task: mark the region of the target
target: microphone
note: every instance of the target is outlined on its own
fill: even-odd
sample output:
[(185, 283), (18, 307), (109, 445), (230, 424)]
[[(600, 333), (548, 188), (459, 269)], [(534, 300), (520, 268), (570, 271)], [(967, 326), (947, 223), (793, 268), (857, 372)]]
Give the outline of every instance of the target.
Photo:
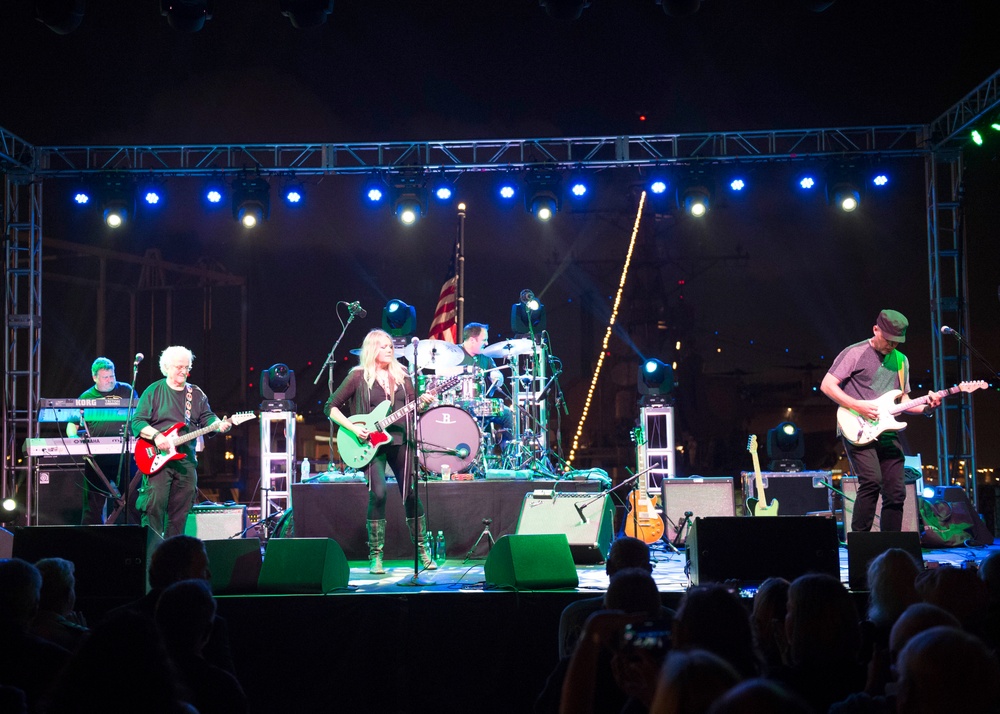
[(134, 367), (137, 367), (140, 362), (143, 361), (144, 357), (143, 353), (140, 352), (135, 354), (134, 361)]
[(588, 521), (583, 511), (583, 507), (579, 504), (573, 504), (578, 513), (583, 523), (587, 523)]
[(460, 458), (466, 458), (470, 453), (470, 447), (463, 445), (456, 447), (454, 454)]
[(960, 337), (960, 334), (954, 329), (946, 325), (940, 328), (940, 333), (947, 335), (955, 335), (956, 337)]
[(691, 511), (685, 511), (684, 515), (686, 519), (690, 519), (693, 515), (693, 512)]
[(353, 315), (364, 319), (367, 315), (367, 311), (363, 309), (358, 301), (348, 303), (349, 312)]

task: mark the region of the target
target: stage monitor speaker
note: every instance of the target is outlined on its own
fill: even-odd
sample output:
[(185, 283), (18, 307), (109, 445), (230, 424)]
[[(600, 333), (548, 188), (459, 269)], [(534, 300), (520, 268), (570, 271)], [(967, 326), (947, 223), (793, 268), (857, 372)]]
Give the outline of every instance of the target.
[(212, 589), (214, 594), (240, 594), (256, 592), (261, 571), (262, 561), (260, 541), (256, 538), (251, 539), (235, 538), (222, 540), (205, 540), (204, 544), (209, 560)]
[[(906, 497), (903, 514), (902, 531), (911, 532), (919, 532), (917, 492), (915, 483), (910, 483), (905, 485)], [(841, 482), (841, 489), (848, 498), (844, 498), (842, 510), (845, 536), (853, 530), (851, 522), (854, 508), (854, 503), (852, 499), (856, 498), (858, 485), (858, 477), (842, 477)], [(882, 499), (880, 494), (876, 507), (876, 517), (873, 522), (872, 531), (876, 532), (880, 531), (880, 515), (882, 507)]]
[(565, 535), (575, 564), (593, 564), (605, 562), (609, 552), (614, 530), (614, 506), (609, 495), (598, 498), (589, 493), (557, 493), (554, 498), (549, 490), (536, 490), (525, 495), (515, 532), (516, 535), (531, 535), (558, 534)]
[[(690, 512), (693, 518), (724, 516), (735, 516), (734, 486), (732, 477), (691, 477), (666, 479), (661, 482), (661, 501), (664, 512), (669, 520), (666, 525), (666, 537), (672, 541), (676, 540), (677, 530), (685, 520), (685, 513)], [(688, 530), (682, 530), (680, 539), (675, 541), (678, 546), (687, 540)]]
[(492, 548), (484, 566), (486, 584), (518, 590), (544, 590), (577, 588), (579, 581), (569, 543), (565, 534), (506, 535), (500, 538)]
[(14, 532), (13, 555), (33, 563), (43, 558), (58, 557), (71, 561), (75, 564), (76, 595), (82, 609), (86, 610), (87, 606), (106, 607), (140, 598), (148, 591), (147, 570), (149, 557), (163, 539), (146, 526), (117, 526), (89, 525), (85, 526), (38, 526), (18, 527)]
[(923, 547), (932, 548), (993, 545), (994, 541), (993, 535), (974, 506), (963, 488), (955, 486), (936, 486), (933, 497), (927, 499), (921, 498), (919, 506), (921, 518), (924, 526), (921, 538)]
[(919, 533), (907, 531), (899, 532), (869, 532), (855, 531), (847, 533), (847, 544), (849, 579), (849, 585), (852, 590), (868, 590), (867, 569), (873, 559), (887, 550), (899, 547), (909, 553), (922, 568), (923, 560)]
[(335, 540), (328, 538), (272, 538), (267, 544), (258, 582), (259, 592), (276, 593), (326, 593), (336, 589), (347, 588), (350, 570), (347, 559), (341, 547)]
[(213, 505), (196, 505), (188, 515), (185, 525), (184, 534), (204, 540), (219, 540), (243, 537), (247, 526), (246, 505)]
[(818, 572), (840, 577), (839, 543), (836, 522), (831, 518), (811, 516), (782, 516), (778, 517), (723, 517), (695, 519), (688, 538), (687, 551), (690, 561), (690, 575), (692, 584), (733, 581), (743, 584), (758, 584), (770, 577), (781, 577), (790, 580), (807, 573)]
[(0, 528), (0, 559), (8, 559), (12, 557), (13, 547), (13, 533), (1, 527)]

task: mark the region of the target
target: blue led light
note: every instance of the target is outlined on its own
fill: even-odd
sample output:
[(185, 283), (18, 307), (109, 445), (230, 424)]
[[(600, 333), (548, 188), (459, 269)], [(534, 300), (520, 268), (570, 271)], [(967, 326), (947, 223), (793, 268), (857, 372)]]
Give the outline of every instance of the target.
[(655, 194), (661, 194), (665, 192), (667, 187), (666, 183), (661, 180), (654, 180), (650, 185), (650, 190)]

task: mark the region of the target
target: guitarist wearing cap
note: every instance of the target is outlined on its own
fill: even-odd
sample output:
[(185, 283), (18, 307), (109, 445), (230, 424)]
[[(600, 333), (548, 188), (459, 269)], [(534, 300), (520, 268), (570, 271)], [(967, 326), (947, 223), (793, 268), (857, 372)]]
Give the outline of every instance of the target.
[[(893, 422), (894, 428), (879, 430), (876, 425), (883, 420), (893, 421), (886, 413), (886, 401), (894, 401), (894, 397), (879, 398), (893, 392), (907, 403), (910, 388), (908, 359), (896, 347), (905, 341), (908, 322), (900, 312), (886, 309), (880, 312), (873, 328), (873, 336), (845, 348), (836, 358), (821, 384), (821, 391), (839, 405), (843, 411), (873, 429), (874, 438), (862, 444), (857, 434), (844, 431), (844, 421), (838, 418), (838, 430), (853, 472), (859, 480), (852, 520), (852, 530), (857, 531), (871, 530), (880, 493), (882, 498), (881, 531), (900, 531), (902, 526), (905, 486), (903, 467), (904, 456), (899, 444), (897, 431), (904, 426)], [(927, 396), (916, 400), (902, 411), (913, 414), (927, 414), (941, 403), (941, 396), (931, 390)]]

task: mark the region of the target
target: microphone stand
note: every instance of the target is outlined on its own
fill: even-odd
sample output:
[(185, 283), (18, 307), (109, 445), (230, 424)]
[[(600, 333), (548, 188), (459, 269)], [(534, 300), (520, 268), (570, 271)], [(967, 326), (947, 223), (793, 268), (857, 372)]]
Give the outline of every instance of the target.
[[(416, 508), (418, 492), (419, 464), (418, 452), (420, 440), (418, 432), (418, 405), (415, 404), (410, 414), (406, 418), (408, 424), (404, 441), (408, 454), (410, 477), (409, 491), (414, 495), (414, 502), (413, 575), (409, 579), (397, 581), (397, 585), (404, 587), (424, 586), (432, 584), (419, 579), (420, 569), (419, 518), (416, 513)], [(414, 392), (414, 401), (418, 399), (416, 388), (419, 337), (412, 337), (412, 359), (410, 363), (410, 377)], [(425, 547), (429, 536), (429, 528), (425, 528)], [(429, 498), (429, 483), (427, 483), (427, 492)], [(404, 518), (405, 516), (405, 492), (404, 494)]]
[[(342, 324), (342, 328), (323, 364), (318, 371), (313, 383), (315, 387), (321, 377), (325, 368), (327, 369), (328, 387), (328, 395), (332, 395), (334, 390), (333, 383), (333, 376), (335, 365), (335, 354), (336, 350), (344, 336), (348, 327), (358, 315), (354, 311), (349, 309), (349, 316), (347, 322)], [(334, 429), (335, 427), (333, 420), (329, 420), (329, 442), (331, 446), (331, 456), (335, 435)]]
[(981, 353), (966, 339), (957, 331), (952, 329), (950, 333), (957, 339), (961, 346), (965, 347), (968, 351), (980, 360), (983, 365), (985, 365), (990, 372), (992, 378), (1000, 376), (1000, 372), (997, 371), (985, 356)]
[[(117, 482), (124, 485), (124, 492), (122, 496), (124, 503), (125, 525), (130, 525), (130, 515), (129, 502), (131, 490), (132, 473), (130, 469), (126, 469), (126, 465), (131, 463), (130, 452), (131, 430), (130, 425), (136, 406), (136, 386), (138, 367), (141, 360), (135, 360), (133, 364), (133, 373), (130, 388), (130, 393), (122, 435), (123, 440), (122, 449), (119, 460), (117, 475)], [(110, 519), (112, 523), (116, 520), (116, 516)]]

